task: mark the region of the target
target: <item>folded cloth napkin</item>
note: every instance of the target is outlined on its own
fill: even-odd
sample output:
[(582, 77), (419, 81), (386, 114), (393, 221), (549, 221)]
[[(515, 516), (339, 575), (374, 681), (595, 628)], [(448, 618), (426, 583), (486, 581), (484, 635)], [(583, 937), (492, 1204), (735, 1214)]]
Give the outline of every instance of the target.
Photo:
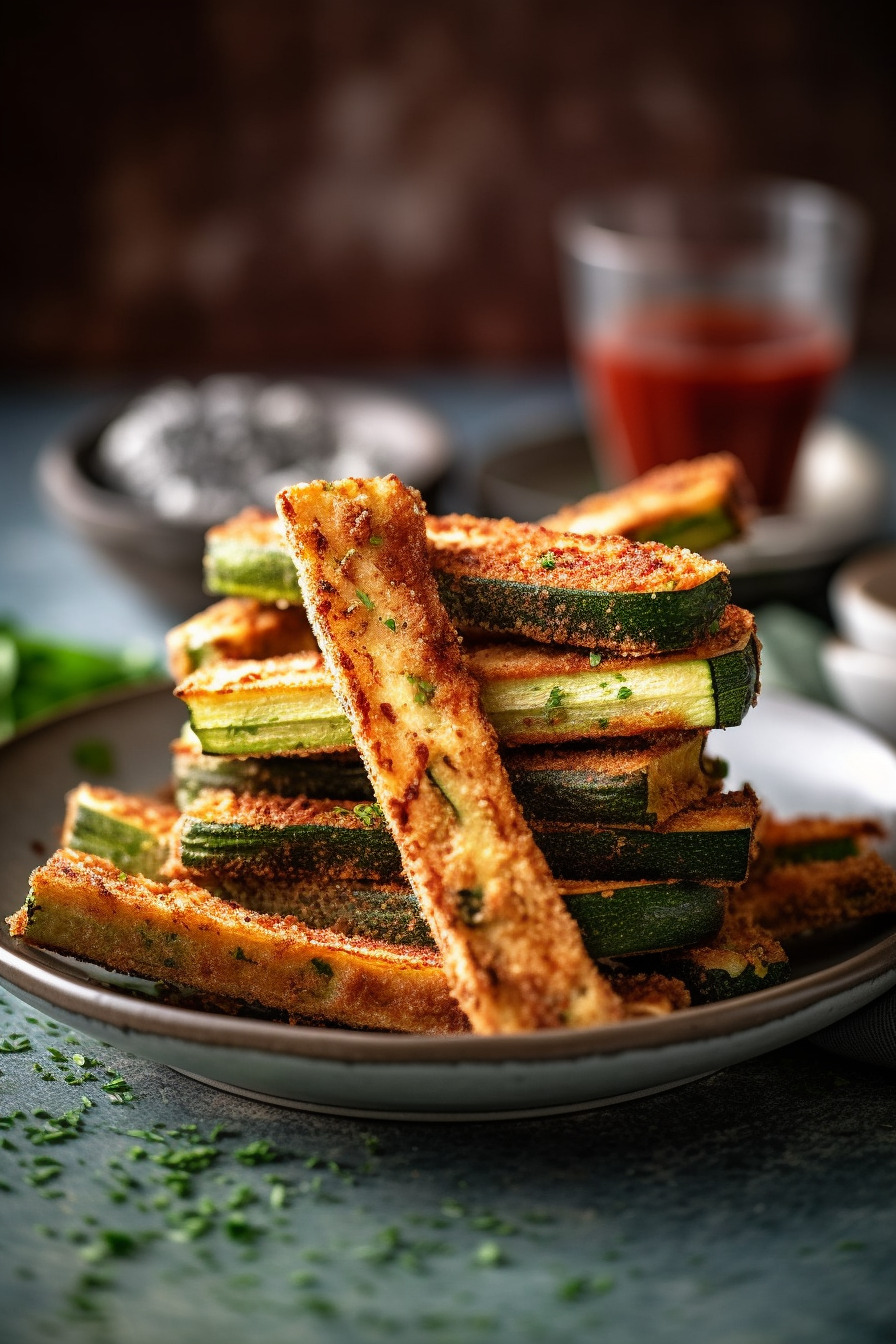
[[(815, 617), (785, 604), (770, 604), (756, 612), (758, 633), (762, 643), (762, 682), (764, 687), (773, 686), (831, 705), (834, 701), (826, 681), (820, 658), (820, 648), (830, 632), (826, 625)], [(886, 993), (870, 1004), (812, 1037), (814, 1043), (833, 1053), (883, 1068), (896, 1069), (896, 988)]]

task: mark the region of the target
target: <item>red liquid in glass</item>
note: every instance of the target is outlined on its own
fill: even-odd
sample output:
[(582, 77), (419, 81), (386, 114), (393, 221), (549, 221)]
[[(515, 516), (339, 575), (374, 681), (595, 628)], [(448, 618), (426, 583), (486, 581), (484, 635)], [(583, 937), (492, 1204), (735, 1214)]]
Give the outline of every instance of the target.
[(581, 353), (587, 391), (619, 457), (618, 466), (628, 479), (655, 466), (718, 451), (730, 451), (741, 459), (763, 507), (782, 507), (800, 440), (831, 377), (844, 364), (846, 344), (823, 321), (780, 310), (681, 302), (634, 311)]

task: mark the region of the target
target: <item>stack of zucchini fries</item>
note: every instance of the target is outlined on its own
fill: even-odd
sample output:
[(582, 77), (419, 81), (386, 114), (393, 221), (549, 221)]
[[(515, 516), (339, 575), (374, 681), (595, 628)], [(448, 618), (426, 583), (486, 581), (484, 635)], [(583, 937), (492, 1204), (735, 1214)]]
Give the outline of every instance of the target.
[(654, 1014), (772, 986), (789, 974), (781, 938), (896, 908), (896, 879), (874, 850), (875, 823), (763, 818), (753, 791), (722, 792), (723, 765), (704, 751), (708, 730), (738, 726), (758, 693), (759, 654), (752, 615), (732, 605), (726, 567), (682, 546), (708, 547), (740, 531), (748, 514), (748, 495), (734, 459), (719, 456), (662, 469), (619, 491), (592, 497), (536, 526), (462, 516), (428, 517), (418, 495), (393, 478), (302, 484), (280, 494), (279, 517), (250, 510), (207, 534), (206, 587), (221, 600), (168, 635), (170, 665), (190, 720), (173, 746), (173, 803), (82, 784), (69, 797), (61, 850), (35, 872), (26, 905), (10, 920), (14, 936), (173, 987), (224, 1011), (265, 1011), (302, 1021), (380, 1030), (498, 1032), (607, 1022)]

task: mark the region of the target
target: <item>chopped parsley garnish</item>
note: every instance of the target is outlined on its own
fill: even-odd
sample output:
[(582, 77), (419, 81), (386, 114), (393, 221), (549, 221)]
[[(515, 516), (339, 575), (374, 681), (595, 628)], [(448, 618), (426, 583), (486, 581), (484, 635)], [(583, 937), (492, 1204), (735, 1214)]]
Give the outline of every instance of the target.
[(252, 1142), (244, 1147), (235, 1151), (232, 1156), (243, 1165), (250, 1166), (279, 1161), (282, 1155), (273, 1143), (265, 1139), (261, 1139)]
[(237, 946), (232, 954), (235, 960), (245, 962), (249, 964), (255, 964), (253, 960), (246, 956), (243, 950), (240, 946)]
[(317, 973), (326, 979), (331, 979), (334, 973), (331, 965), (323, 959), (315, 957), (311, 959), (311, 965)]
[(617, 692), (617, 699), (625, 701), (631, 697), (633, 693), (630, 687), (620, 686)]
[(561, 709), (565, 694), (559, 686), (553, 686), (550, 691), (542, 709), (542, 713), (543, 717), (549, 720)]
[(595, 651), (591, 651), (589, 654), (589, 663), (591, 667), (596, 667), (600, 665), (602, 661), (602, 653)]
[(383, 819), (383, 814), (382, 809), (379, 804), (375, 803), (370, 804), (364, 803), (360, 803), (355, 805), (352, 810), (353, 814), (362, 824), (366, 828), (370, 828), (374, 826), (376, 822)]
[(369, 539), (369, 543), (371, 546), (378, 547), (383, 544), (383, 538), (380, 536), (371, 536)]
[(359, 590), (355, 590), (357, 597), (364, 607), (369, 611), (375, 610), (375, 604), (371, 598), (366, 594)]
[(436, 692), (436, 685), (417, 675), (406, 673), (406, 679), (415, 687), (414, 702), (421, 705), (429, 703), (433, 698)]
[(546, 570), (552, 570), (556, 568), (556, 554), (552, 551), (548, 551), (539, 556), (539, 563), (540, 567)]
[(394, 618), (389, 617), (384, 620), (383, 624), (392, 631), (395, 632), (396, 630), (396, 623)]

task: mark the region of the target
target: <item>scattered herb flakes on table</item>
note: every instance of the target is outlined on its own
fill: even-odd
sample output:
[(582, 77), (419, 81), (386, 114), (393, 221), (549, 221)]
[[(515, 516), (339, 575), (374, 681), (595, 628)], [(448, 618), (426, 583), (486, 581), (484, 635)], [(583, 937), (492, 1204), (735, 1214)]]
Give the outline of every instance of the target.
[[(15, 1334), (0, 1334), (6, 1344), (36, 1340), (188, 1344), (207, 1335), (226, 1344), (260, 1334), (267, 1344), (392, 1340), (539, 1340), (651, 1338), (666, 1344), (687, 1334), (711, 1338), (733, 1314), (750, 1336), (762, 1333), (748, 1312), (767, 1308), (768, 1294), (757, 1273), (757, 1255), (776, 1289), (782, 1338), (786, 1337), (788, 1293), (816, 1303), (816, 1320), (823, 1322), (828, 1290), (846, 1293), (857, 1312), (873, 1310), (874, 1286), (885, 1282), (895, 1218), (891, 1193), (896, 1181), (896, 1132), (889, 1086), (865, 1072), (827, 1064), (809, 1048), (743, 1065), (689, 1088), (627, 1107), (560, 1119), (477, 1127), (377, 1124), (295, 1113), (240, 1101), (72, 1033), (0, 995), (0, 1037), (17, 1048), (0, 1053), (0, 1211), (7, 1233), (0, 1282), (4, 1302), (15, 1301)], [(775, 1127), (786, 1104), (791, 1158), (782, 1168)], [(733, 1132), (742, 1158), (733, 1168), (726, 1134)]]

